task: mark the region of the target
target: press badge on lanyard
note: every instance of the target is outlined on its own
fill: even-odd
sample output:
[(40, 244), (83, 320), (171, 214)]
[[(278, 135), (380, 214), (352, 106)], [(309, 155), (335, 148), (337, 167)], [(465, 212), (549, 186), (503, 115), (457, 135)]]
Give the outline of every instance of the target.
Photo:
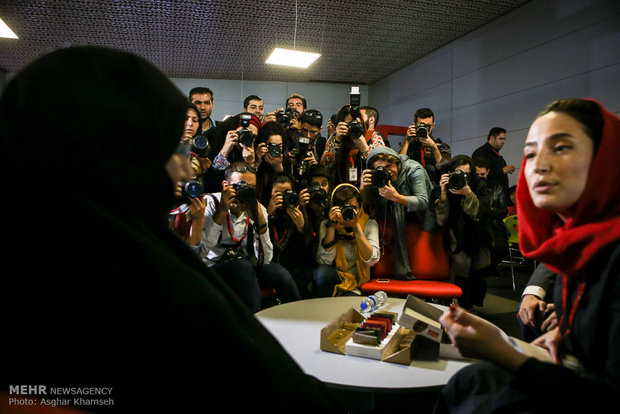
[(358, 180), (358, 171), (356, 167), (353, 167), (349, 169), (349, 180), (350, 182), (354, 182)]

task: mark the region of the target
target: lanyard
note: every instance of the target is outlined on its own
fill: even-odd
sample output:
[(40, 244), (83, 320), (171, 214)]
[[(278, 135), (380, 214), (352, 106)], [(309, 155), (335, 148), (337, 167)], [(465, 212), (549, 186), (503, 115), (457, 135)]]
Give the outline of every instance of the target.
[(566, 330), (564, 333), (561, 333), (562, 326), (567, 315), (568, 291), (567, 285), (568, 283), (568, 278), (566, 275), (562, 275), (562, 305), (563, 311), (562, 316), (559, 322), (558, 337), (565, 337), (570, 334), (575, 315), (580, 301), (584, 292), (586, 283), (584, 279), (579, 283), (577, 294), (572, 304), (568, 318)]
[(226, 214), (226, 221), (229, 233), (234, 242), (240, 245), (246, 237), (248, 233), (248, 229), (250, 221), (249, 215), (247, 218), (246, 221), (246, 226), (245, 233), (242, 238), (238, 240), (234, 237), (231, 223), (230, 218), (230, 214), (228, 211)]

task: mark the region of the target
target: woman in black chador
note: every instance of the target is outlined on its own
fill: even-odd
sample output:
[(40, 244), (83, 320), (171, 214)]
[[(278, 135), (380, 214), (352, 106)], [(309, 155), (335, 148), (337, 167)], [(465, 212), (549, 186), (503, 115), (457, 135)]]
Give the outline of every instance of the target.
[[(58, 50), (36, 60), (15, 76), (5, 88), (0, 103), (0, 129), (3, 188), (12, 201), (1, 205), (5, 223), (2, 233), (5, 265), (1, 283), (5, 356), (2, 369), (6, 384), (32, 384), (112, 387), (113, 411), (140, 412), (188, 412), (185, 406), (198, 405), (206, 412), (218, 402), (230, 403), (244, 412), (259, 408), (257, 394), (268, 396), (268, 410), (291, 413), (310, 406), (316, 413), (335, 407), (323, 387), (307, 377), (224, 283), (167, 227), (167, 216), (174, 202), (174, 182), (185, 177), (184, 154), (176, 154), (188, 101), (156, 67), (136, 55), (102, 48), (78, 47)], [(34, 132), (33, 122), (41, 126)]]

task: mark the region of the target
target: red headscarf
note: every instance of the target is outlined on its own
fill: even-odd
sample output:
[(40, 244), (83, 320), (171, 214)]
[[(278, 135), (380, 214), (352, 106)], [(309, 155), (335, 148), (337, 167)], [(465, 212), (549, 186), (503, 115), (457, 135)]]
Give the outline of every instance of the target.
[(525, 157), (523, 160), (516, 193), (519, 222), (519, 245), (524, 256), (546, 264), (552, 271), (572, 277), (576, 276), (585, 277), (585, 270), (590, 262), (602, 249), (620, 241), (620, 118), (605, 109), (598, 102), (594, 101), (600, 108), (604, 122), (601, 140), (591, 165), (585, 190), (578, 202), (573, 217), (564, 222), (554, 213), (540, 209), (533, 204), (525, 178)]

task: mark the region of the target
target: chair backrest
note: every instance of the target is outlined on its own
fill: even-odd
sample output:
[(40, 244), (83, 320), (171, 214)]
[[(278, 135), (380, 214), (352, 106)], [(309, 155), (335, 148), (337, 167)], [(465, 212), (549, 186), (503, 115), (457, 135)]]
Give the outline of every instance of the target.
[(517, 215), (513, 215), (507, 217), (503, 219), (504, 224), (507, 230), (509, 235), (508, 242), (512, 244), (515, 244), (519, 242), (518, 233), (518, 220)]
[[(422, 230), (420, 224), (407, 222), (407, 237), (408, 257), (412, 273), (417, 279), (424, 280), (448, 280), (450, 276), (450, 259), (447, 253), (443, 247), (443, 233), (430, 233)], [(392, 246), (384, 246), (383, 253), (379, 261), (373, 268), (373, 276), (377, 278), (385, 278), (390, 279), (394, 278), (394, 267), (392, 250)], [(391, 240), (385, 236), (392, 233), (389, 221), (386, 223), (388, 227), (383, 233), (383, 223), (379, 223), (381, 235), (389, 240)]]

